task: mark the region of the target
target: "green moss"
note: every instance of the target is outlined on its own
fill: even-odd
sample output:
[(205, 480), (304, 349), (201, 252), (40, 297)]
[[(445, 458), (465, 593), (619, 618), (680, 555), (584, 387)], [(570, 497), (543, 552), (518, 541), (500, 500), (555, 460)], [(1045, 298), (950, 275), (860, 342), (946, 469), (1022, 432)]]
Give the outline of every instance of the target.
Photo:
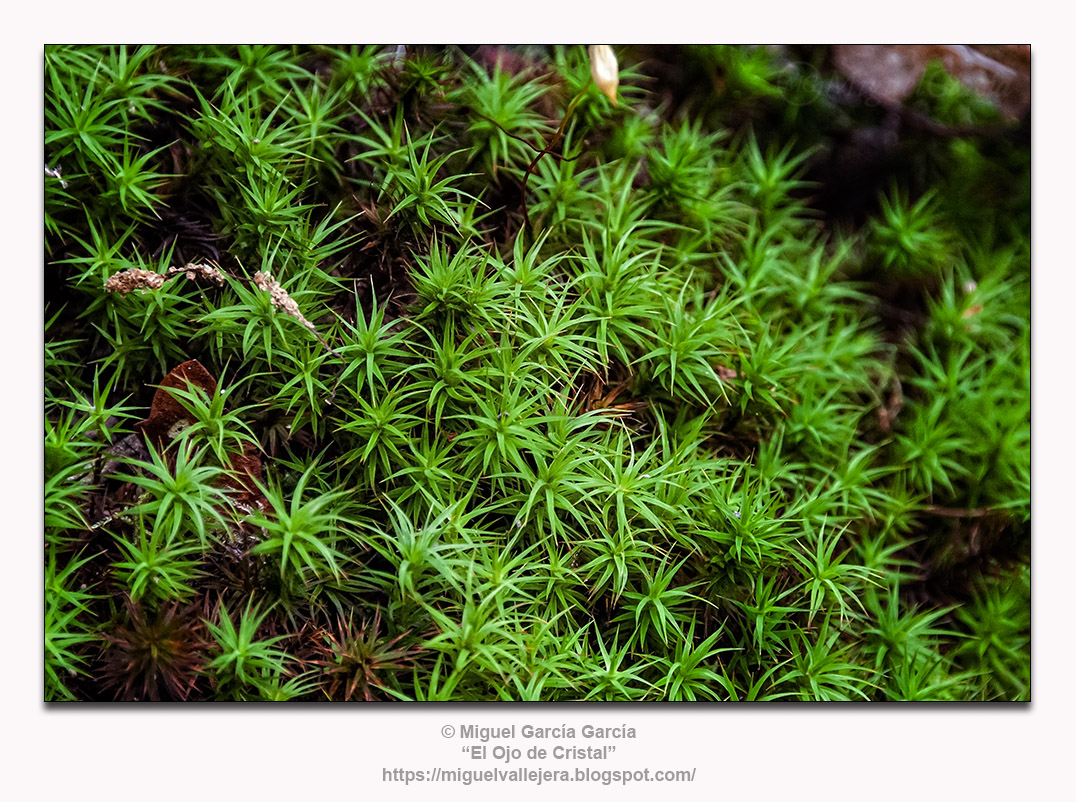
[[(49, 698), (103, 699), (159, 693), (193, 699), (721, 700), (734, 699), (1028, 699), (1030, 695), (1030, 223), (1027, 150), (1015, 139), (936, 142), (872, 191), (878, 202), (852, 219), (831, 219), (818, 207), (831, 140), (815, 124), (838, 102), (796, 78), (812, 58), (790, 69), (776, 51), (737, 48), (660, 51), (623, 67), (617, 108), (591, 84), (584, 49), (484, 50), (262, 47), (47, 47), (45, 93), (46, 186), (46, 687)], [(153, 390), (176, 365), (195, 358), (219, 381), (215, 392), (173, 394), (180, 425), (157, 443), (133, 423), (159, 411)], [(918, 110), (949, 124), (984, 121), (984, 102), (928, 70)], [(125, 269), (165, 274), (190, 262), (220, 267), (219, 281), (171, 275), (159, 287), (112, 294), (104, 283)], [(167, 662), (124, 662), (115, 655), (175, 630)], [(662, 76), (695, 88), (664, 104)]]

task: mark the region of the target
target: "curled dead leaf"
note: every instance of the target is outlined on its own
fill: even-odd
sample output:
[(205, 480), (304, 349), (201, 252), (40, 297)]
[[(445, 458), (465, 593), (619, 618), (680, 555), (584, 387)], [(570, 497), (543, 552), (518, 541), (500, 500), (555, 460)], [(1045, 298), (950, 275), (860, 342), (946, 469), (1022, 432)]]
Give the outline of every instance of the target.
[[(192, 415), (173, 391), (199, 391), (211, 398), (217, 391), (217, 380), (198, 360), (190, 360), (179, 365), (167, 374), (154, 394), (149, 417), (136, 425), (148, 442), (160, 451), (167, 452), (171, 444), (183, 431), (194, 423)], [(267, 502), (259, 487), (263, 475), (260, 456), (255, 445), (247, 443), (242, 453), (229, 455), (228, 469), (217, 482), (218, 486), (231, 490), (230, 503), (240, 515), (248, 515), (257, 510), (264, 513), (267, 508)], [(235, 534), (239, 540), (248, 541), (257, 534), (251, 524), (237, 520)]]
[(149, 417), (136, 425), (154, 446), (160, 448), (165, 447), (185, 429), (194, 422), (189, 411), (172, 391), (176, 389), (187, 391), (194, 389), (200, 390), (210, 397), (216, 392), (217, 383), (214, 377), (196, 360), (190, 360), (181, 364), (168, 373), (154, 394)]

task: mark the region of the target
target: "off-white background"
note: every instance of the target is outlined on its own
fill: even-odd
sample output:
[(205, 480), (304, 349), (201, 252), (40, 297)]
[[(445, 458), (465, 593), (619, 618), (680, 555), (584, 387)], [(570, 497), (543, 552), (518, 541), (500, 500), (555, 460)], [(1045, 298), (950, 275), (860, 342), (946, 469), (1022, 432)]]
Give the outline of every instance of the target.
[[(700, 2), (417, 2), (413, 0), (296, 3), (142, 2), (20, 2), (8, 8), (0, 58), (2, 239), (0, 243), (0, 398), (3, 426), (0, 444), (0, 595), (1, 785), (8, 799), (47, 800), (387, 799), (630, 800), (692, 799), (1045, 800), (1071, 794), (1072, 695), (1076, 687), (1072, 590), (1076, 584), (1073, 470), (1076, 213), (1073, 146), (1076, 136), (1072, 27), (1038, 2), (979, 2), (971, 6), (918, 1), (894, 3), (727, 0)], [(1029, 42), (1033, 44), (1034, 134), (1033, 344), (1034, 348), (1034, 648), (1032, 706), (786, 706), (408, 706), (403, 704), (278, 708), (227, 706), (43, 706), (42, 701), (42, 438), (42, 44), (101, 42), (337, 42), (625, 42), (742, 41)], [(698, 768), (694, 785), (576, 786), (447, 786), (383, 784), (381, 767), (479, 767), (439, 734), (442, 725), (581, 724), (634, 725), (638, 739), (619, 742), (616, 758), (592, 768)]]

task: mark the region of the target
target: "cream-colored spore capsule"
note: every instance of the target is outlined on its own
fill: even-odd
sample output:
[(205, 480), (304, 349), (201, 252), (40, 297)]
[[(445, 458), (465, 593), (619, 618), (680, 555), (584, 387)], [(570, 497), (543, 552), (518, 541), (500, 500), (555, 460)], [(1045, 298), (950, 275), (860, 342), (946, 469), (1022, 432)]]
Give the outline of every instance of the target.
[(598, 88), (613, 102), (615, 107), (617, 104), (617, 90), (619, 82), (619, 69), (616, 56), (612, 48), (607, 45), (591, 45), (588, 49), (591, 65), (591, 74)]

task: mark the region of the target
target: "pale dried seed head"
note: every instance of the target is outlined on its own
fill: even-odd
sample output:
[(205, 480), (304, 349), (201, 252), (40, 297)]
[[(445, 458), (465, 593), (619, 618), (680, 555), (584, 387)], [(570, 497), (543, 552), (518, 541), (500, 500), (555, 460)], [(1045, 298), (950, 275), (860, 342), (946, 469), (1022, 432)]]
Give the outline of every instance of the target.
[(180, 273), (185, 273), (188, 280), (204, 279), (212, 281), (222, 287), (226, 282), (226, 278), (219, 268), (208, 264), (200, 263), (189, 263), (182, 267), (170, 267), (167, 274), (169, 278)]
[(136, 268), (119, 272), (109, 277), (105, 285), (105, 290), (109, 292), (118, 292), (124, 295), (137, 289), (158, 289), (164, 284), (165, 276), (152, 271)]
[(297, 319), (310, 330), (316, 333), (315, 326), (303, 316), (296, 303), (273, 277), (270, 272), (257, 272), (253, 278), (253, 282), (259, 289), (269, 292), (272, 304), (285, 313)]

